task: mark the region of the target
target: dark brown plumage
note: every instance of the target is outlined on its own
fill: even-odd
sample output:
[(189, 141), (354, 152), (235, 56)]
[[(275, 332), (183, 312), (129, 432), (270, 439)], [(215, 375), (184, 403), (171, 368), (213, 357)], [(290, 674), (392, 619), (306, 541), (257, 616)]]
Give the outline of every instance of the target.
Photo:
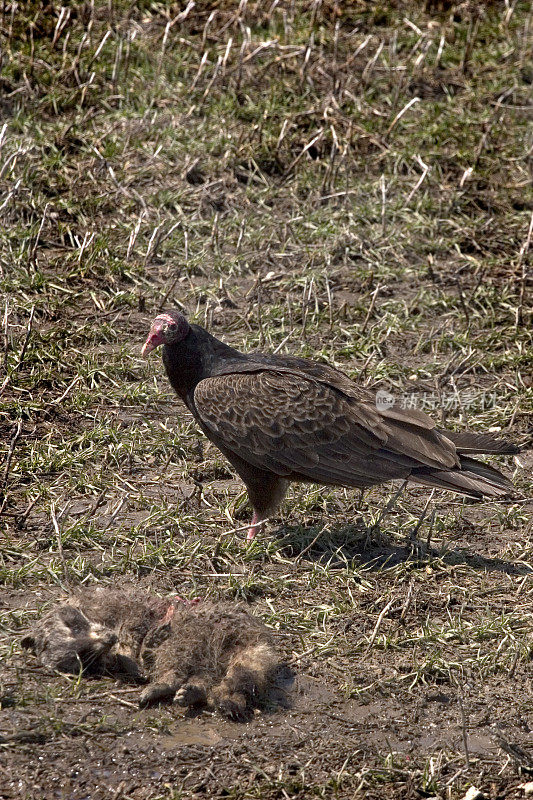
[(189, 409), (208, 438), (213, 441), (234, 467), (246, 485), (254, 513), (248, 538), (252, 538), (259, 524), (274, 512), (284, 496), (290, 480), (364, 488), (394, 479), (404, 479), (428, 486), (448, 489), (474, 498), (501, 497), (512, 491), (512, 484), (496, 469), (472, 458), (472, 453), (511, 454), (519, 451), (514, 445), (486, 434), (440, 431), (427, 415), (415, 409), (377, 407), (374, 393), (356, 384), (343, 373), (328, 365), (293, 357), (256, 353), (244, 354), (228, 346), (197, 325), (190, 325), (180, 312), (170, 311), (155, 318), (142, 352), (146, 354), (162, 343), (163, 360), (171, 385)]
[(162, 701), (173, 701), (182, 706), (211, 706), (232, 719), (247, 719), (253, 709), (267, 700), (281, 688), (280, 680), (289, 676), (274, 646), (272, 635), (263, 623), (238, 604), (202, 602), (194, 605), (162, 599), (142, 592), (110, 590), (100, 587), (81, 592), (55, 608), (39, 620), (22, 639), (23, 646), (34, 651), (45, 667), (75, 674), (81, 672), (121, 676), (133, 681), (148, 684), (141, 692), (139, 703), (143, 706)]

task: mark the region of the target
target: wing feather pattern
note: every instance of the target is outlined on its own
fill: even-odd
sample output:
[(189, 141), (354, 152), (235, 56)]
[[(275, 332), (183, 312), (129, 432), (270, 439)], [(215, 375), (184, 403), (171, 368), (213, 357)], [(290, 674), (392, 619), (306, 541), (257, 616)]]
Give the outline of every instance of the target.
[(414, 468), (427, 467), (445, 470), (458, 466), (455, 445), (437, 430), (426, 415), (404, 411), (381, 414), (366, 393), (345, 392), (340, 387), (311, 376), (265, 368), (252, 372), (235, 372), (207, 378), (199, 382), (194, 391), (194, 411), (207, 434), (231, 460), (231, 454), (255, 468), (293, 479), (361, 488), (396, 478), (406, 478)]

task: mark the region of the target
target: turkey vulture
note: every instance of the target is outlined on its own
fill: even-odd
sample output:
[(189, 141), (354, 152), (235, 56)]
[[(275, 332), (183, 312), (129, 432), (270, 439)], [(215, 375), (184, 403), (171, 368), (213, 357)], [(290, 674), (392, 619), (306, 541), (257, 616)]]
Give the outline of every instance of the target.
[(439, 430), (431, 419), (419, 410), (394, 405), (382, 408), (373, 392), (359, 386), (343, 373), (328, 365), (296, 357), (255, 353), (244, 354), (220, 341), (200, 326), (189, 323), (179, 311), (172, 310), (155, 317), (142, 351), (143, 356), (163, 344), (163, 360), (170, 383), (190, 411), (205, 434), (227, 458), (245, 483), (254, 512), (247, 539), (252, 539), (263, 521), (274, 512), (283, 499), (290, 481), (312, 482), (329, 485), (364, 488), (394, 479), (402, 479), (432, 487), (444, 488), (476, 499), (507, 496), (514, 489), (509, 480), (494, 468), (473, 458), (472, 454), (515, 454), (519, 449), (512, 444), (487, 434)]

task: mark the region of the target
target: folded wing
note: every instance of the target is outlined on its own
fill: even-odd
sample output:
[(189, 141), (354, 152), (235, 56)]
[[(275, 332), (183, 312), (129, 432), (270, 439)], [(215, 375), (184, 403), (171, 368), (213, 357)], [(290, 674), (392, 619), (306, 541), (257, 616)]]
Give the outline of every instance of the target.
[(253, 467), (293, 479), (363, 488), (396, 478), (406, 478), (417, 468), (448, 470), (460, 466), (455, 445), (437, 429), (427, 416), (418, 411), (394, 409), (381, 413), (367, 392), (344, 391), (328, 382), (293, 372), (264, 369), (256, 372), (231, 373), (205, 379), (196, 386), (194, 397), (196, 415), (208, 435), (228, 457), (232, 454)]

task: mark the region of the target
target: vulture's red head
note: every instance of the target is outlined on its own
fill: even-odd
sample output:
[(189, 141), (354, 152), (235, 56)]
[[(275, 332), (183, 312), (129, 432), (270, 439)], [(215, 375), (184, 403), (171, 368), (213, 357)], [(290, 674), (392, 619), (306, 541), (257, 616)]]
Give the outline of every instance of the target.
[(146, 355), (162, 344), (172, 345), (182, 341), (187, 335), (189, 331), (189, 325), (185, 317), (178, 311), (168, 311), (157, 316), (152, 323), (150, 331), (146, 341), (142, 349), (141, 354)]

